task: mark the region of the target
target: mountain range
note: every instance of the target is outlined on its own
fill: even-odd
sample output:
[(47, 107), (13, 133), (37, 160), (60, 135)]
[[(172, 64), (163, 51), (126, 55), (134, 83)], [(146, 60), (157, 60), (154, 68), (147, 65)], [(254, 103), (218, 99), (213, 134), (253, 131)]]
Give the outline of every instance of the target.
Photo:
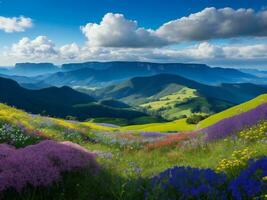
[[(242, 83), (246, 82), (259, 83), (267, 82), (265, 77), (259, 77), (254, 74), (246, 73), (236, 69), (228, 68), (210, 67), (204, 64), (165, 63), (132, 62), (87, 62), (85, 63), (81, 63), (63, 64), (60, 68), (50, 63), (41, 63), (37, 64), (29, 63), (25, 63), (17, 64), (14, 69), (6, 71), (2, 71), (3, 76), (10, 75), (7, 77), (15, 80), (27, 87), (32, 88), (41, 88), (49, 86), (63, 86), (80, 87), (78, 86), (87, 87), (101, 87), (114, 84), (131, 78), (143, 76), (151, 76), (164, 73), (178, 75), (204, 84), (215, 85), (223, 83)], [(25, 68), (25, 73), (20, 73), (24, 70)], [(28, 76), (26, 80), (25, 76)]]

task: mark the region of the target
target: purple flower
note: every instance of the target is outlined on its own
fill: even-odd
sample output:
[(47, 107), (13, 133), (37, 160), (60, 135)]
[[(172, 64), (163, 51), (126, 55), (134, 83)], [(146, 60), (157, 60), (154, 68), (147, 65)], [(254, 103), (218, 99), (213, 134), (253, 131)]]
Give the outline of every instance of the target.
[(228, 188), (234, 198), (234, 199), (238, 200), (247, 199), (251, 199), (254, 197), (264, 194), (267, 190), (267, 184), (262, 178), (266, 176), (267, 176), (267, 157), (264, 157), (256, 161), (252, 159), (250, 162), (248, 168), (242, 171), (238, 177), (231, 181)]
[(141, 135), (139, 136), (146, 137), (163, 137), (167, 135), (162, 133), (156, 132), (143, 132), (139, 134)]
[[(226, 181), (227, 179), (225, 174), (221, 173), (219, 174), (210, 169), (202, 169), (187, 167), (176, 167), (165, 170), (157, 176), (153, 177), (151, 182), (152, 184), (152, 188), (151, 195), (155, 197), (155, 194), (159, 195), (162, 199), (216, 199), (227, 199), (227, 195), (224, 189), (226, 185)], [(150, 196), (149, 191), (144, 196)], [(158, 191), (161, 191), (162, 193), (157, 194)]]
[(54, 141), (46, 140), (35, 145), (28, 146), (17, 150), (5, 145), (0, 145), (0, 151), (2, 156), (0, 156), (0, 192), (8, 188), (14, 188), (18, 191), (22, 190), (27, 184), (29, 184), (35, 187), (42, 186), (47, 186), (60, 179), (62, 173), (80, 169), (89, 168), (93, 174), (96, 173), (99, 167), (95, 160), (95, 155), (78, 145), (70, 142), (65, 142), (59, 143)]
[(209, 141), (225, 138), (231, 135), (235, 135), (236, 134), (243, 129), (250, 126), (254, 125), (262, 120), (266, 120), (267, 118), (267, 104), (263, 104), (253, 109), (235, 116), (222, 120), (215, 124), (199, 131), (207, 134), (206, 140)]

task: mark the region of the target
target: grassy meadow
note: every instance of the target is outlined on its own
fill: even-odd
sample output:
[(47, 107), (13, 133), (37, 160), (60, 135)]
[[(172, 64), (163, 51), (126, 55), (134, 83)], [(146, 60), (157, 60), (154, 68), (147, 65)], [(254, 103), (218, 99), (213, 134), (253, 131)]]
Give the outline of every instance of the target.
[[(250, 110), (267, 101), (267, 96), (263, 95), (253, 100), (222, 112), (204, 120), (197, 125), (187, 124), (185, 118), (171, 122), (117, 127), (109, 124), (99, 124), (91, 122), (81, 122), (45, 117), (29, 114), (23, 111), (1, 104), (0, 109), (1, 134), (0, 143), (7, 143), (20, 149), (46, 140), (65, 141), (70, 141), (78, 144), (96, 155), (96, 160), (101, 168), (97, 175), (93, 175), (86, 169), (64, 173), (59, 181), (53, 183), (47, 187), (33, 187), (29, 185), (19, 191), (9, 188), (3, 192), (0, 198), (17, 199), (97, 199), (162, 199), (169, 198), (160, 193), (149, 192), (155, 189), (150, 180), (161, 172), (174, 166), (180, 167), (187, 172), (185, 167), (189, 166), (194, 169), (211, 169), (215, 172), (226, 174), (227, 180), (222, 189), (226, 191), (227, 199), (236, 199), (233, 193), (229, 192), (226, 185), (237, 178), (240, 172), (246, 168), (250, 159), (259, 159), (267, 155), (267, 122), (263, 120), (250, 127), (245, 128), (223, 139), (208, 142), (204, 133), (198, 132), (201, 128), (208, 127), (221, 120)], [(267, 191), (261, 191), (252, 194), (260, 198), (265, 196)], [(206, 196), (201, 193), (204, 199), (216, 198), (212, 192)], [(192, 199), (198, 199), (198, 196), (192, 196)], [(249, 194), (243, 199), (250, 199)], [(181, 193), (174, 194), (179, 196)]]

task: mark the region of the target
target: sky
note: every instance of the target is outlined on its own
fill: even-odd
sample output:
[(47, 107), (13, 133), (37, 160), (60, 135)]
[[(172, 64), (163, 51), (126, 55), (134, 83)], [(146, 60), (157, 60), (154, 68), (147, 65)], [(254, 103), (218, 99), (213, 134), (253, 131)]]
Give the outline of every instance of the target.
[(73, 62), (122, 60), (131, 61), (166, 62), (205, 63), (213, 66), (236, 67), (263, 69), (267, 69), (267, 0), (168, 0), (54, 0), (0, 0), (0, 66), (11, 66), (18, 62), (51, 62), (58, 64)]

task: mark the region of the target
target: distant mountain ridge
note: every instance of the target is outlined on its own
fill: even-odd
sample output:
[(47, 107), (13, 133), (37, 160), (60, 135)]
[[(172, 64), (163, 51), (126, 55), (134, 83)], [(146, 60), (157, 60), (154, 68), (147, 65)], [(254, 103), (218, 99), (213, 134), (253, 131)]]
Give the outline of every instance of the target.
[(16, 63), (14, 67), (10, 67), (10, 68), (4, 70), (0, 70), (0, 73), (2, 73), (6, 75), (26, 76), (36, 76), (50, 73), (54, 73), (60, 71), (60, 68), (51, 63)]
[(120, 81), (139, 76), (150, 76), (164, 73), (165, 74), (174, 74), (205, 84), (214, 84), (212, 85), (223, 83), (250, 82), (258, 81), (257, 77), (250, 74), (247, 74), (235, 69), (227, 68), (210, 67), (204, 64), (194, 64), (172, 63), (159, 63), (137, 62), (88, 62), (84, 63), (63, 65), (62, 70), (64, 71), (47, 76), (41, 77), (40, 80), (48, 84), (60, 86), (64, 85), (75, 86), (79, 85), (84, 86), (88, 85), (95, 86), (107, 85), (111, 83), (116, 83)]
[[(246, 73), (236, 69), (228, 68), (210, 67), (204, 64), (166, 63), (134, 62), (119, 61), (112, 62), (95, 62), (75, 63), (63, 64), (60, 68), (50, 63), (19, 63), (11, 70), (3, 70), (2, 73), (9, 76), (8, 78), (14, 79), (24, 86), (31, 88), (41, 88), (44, 86), (72, 86), (101, 87), (111, 85), (131, 78), (143, 76), (151, 76), (159, 74), (171, 74), (176, 75), (205, 84), (216, 85), (223, 83), (243, 83), (247, 82), (254, 83), (263, 83), (267, 82), (267, 78), (263, 77), (258, 77), (257, 74)], [(27, 80), (22, 78), (25, 76), (32, 76)]]

